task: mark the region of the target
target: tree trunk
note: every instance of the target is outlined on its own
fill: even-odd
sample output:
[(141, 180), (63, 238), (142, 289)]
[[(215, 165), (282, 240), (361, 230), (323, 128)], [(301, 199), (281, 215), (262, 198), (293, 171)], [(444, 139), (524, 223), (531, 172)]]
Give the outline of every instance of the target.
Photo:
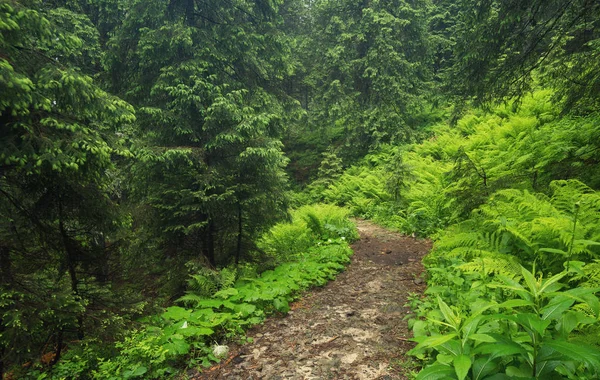
[(241, 202), (238, 201), (238, 227), (237, 244), (237, 248), (236, 252), (235, 261), (236, 266), (238, 265), (240, 260), (242, 248), (242, 240), (243, 228), (242, 207)]
[[(59, 198), (59, 228), (63, 243), (64, 248), (66, 252), (66, 264), (70, 279), (71, 285), (71, 290), (73, 295), (79, 298), (78, 284), (78, 280), (76, 271), (77, 251), (72, 240), (69, 236), (64, 225), (63, 213), (61, 200)], [(84, 338), (83, 323), (83, 315), (79, 315), (77, 318), (78, 323), (77, 330), (78, 339), (80, 340)], [(62, 341), (62, 328), (60, 334)], [(57, 348), (57, 357), (59, 352)]]
[[(10, 248), (5, 246), (0, 246), (0, 284), (11, 284), (12, 276), (11, 264), (10, 255)], [(5, 346), (0, 346), (0, 379), (4, 379), (4, 357), (6, 350)], [(0, 335), (4, 333), (4, 325), (2, 319), (0, 315)]]
[[(4, 357), (5, 349), (6, 348), (2, 347), (0, 349), (0, 379), (4, 379)], [(1, 328), (0, 331), (1, 332), (3, 332)], [(0, 321), (1, 323), (1, 318)]]
[(185, 15), (186, 21), (188, 26), (194, 26), (195, 22), (195, 9), (194, 0), (187, 0), (185, 6)]
[(4, 246), (0, 246), (0, 284), (11, 284), (12, 273), (11, 268), (10, 251), (9, 247)]
[(204, 254), (207, 259), (212, 267), (216, 267), (214, 247), (214, 229), (215, 231), (214, 221), (210, 220), (207, 227), (206, 232), (204, 248)]
[(50, 366), (54, 366), (60, 359), (62, 351), (63, 339), (63, 330), (64, 329), (60, 328), (56, 340), (56, 353), (53, 359), (50, 364)]

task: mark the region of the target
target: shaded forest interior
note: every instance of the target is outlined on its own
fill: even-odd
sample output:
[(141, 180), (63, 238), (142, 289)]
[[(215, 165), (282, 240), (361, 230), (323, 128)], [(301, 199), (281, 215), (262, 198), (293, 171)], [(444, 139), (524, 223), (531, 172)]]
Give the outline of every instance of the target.
[(350, 259), (349, 243), (358, 236), (349, 216), (360, 216), (410, 235), (434, 238), (435, 248), (423, 261), (428, 271), (426, 296), (412, 302), (418, 378), (490, 378), (595, 379), (599, 374), (600, 204), (600, 3), (593, 0), (495, 0), (479, 1), (455, 0), (0, 0), (0, 378), (165, 378), (219, 361), (221, 344), (241, 338), (245, 329), (273, 313), (285, 313), (300, 291), (331, 281)]

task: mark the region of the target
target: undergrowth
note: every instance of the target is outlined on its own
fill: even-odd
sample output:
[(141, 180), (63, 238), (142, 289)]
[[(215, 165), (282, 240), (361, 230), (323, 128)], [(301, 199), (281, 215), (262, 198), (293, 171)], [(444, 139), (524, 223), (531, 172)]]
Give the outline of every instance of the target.
[(335, 277), (349, 263), (352, 252), (348, 244), (358, 237), (356, 227), (348, 218), (348, 211), (332, 205), (303, 206), (292, 213), (291, 222), (275, 225), (259, 242), (261, 249), (273, 256), (278, 265), (274, 268), (253, 276), (247, 274), (257, 272), (241, 266), (224, 268), (218, 271), (198, 267), (189, 277), (187, 293), (177, 301), (182, 305), (168, 307), (162, 313), (148, 317), (140, 321), (117, 342), (111, 350), (99, 352), (97, 342), (87, 342), (75, 350), (68, 351), (64, 358), (49, 373), (32, 368), (24, 378), (35, 379), (64, 379), (68, 378), (91, 379), (152, 379), (173, 377), (183, 368), (207, 367), (223, 358), (227, 343), (237, 340), (243, 340), (245, 329), (260, 323), (269, 315), (275, 313), (288, 313), (291, 303), (305, 290), (311, 287), (324, 285)]
[(409, 234), (432, 237), (435, 241), (434, 249), (425, 259), (428, 288), (422, 297), (414, 296), (410, 303), (415, 313), (411, 321), (417, 346), (410, 352), (422, 362), (423, 369), (416, 379), (595, 379), (600, 377), (600, 340), (598, 336), (600, 316), (600, 220), (600, 171), (600, 115), (591, 113), (584, 117), (565, 117), (558, 114), (551, 103), (552, 91), (544, 90), (522, 98), (519, 109), (509, 102), (490, 111), (471, 110), (453, 126), (439, 125), (432, 128), (430, 138), (413, 146), (387, 147), (373, 153), (332, 181), (315, 183), (306, 189), (307, 196), (348, 207), (353, 213)]

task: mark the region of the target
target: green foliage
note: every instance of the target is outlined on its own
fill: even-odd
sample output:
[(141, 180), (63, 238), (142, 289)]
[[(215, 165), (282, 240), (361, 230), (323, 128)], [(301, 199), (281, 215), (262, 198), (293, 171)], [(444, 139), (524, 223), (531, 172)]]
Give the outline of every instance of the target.
[[(297, 298), (302, 291), (310, 287), (324, 285), (347, 265), (352, 251), (339, 232), (347, 232), (349, 238), (357, 235), (355, 229), (346, 218), (347, 212), (334, 206), (317, 205), (305, 207), (292, 213), (299, 220), (309, 219), (322, 226), (325, 235), (313, 237), (312, 243), (302, 252), (296, 252), (293, 259), (263, 273), (256, 278), (244, 277), (236, 279), (235, 272), (226, 268), (218, 272), (204, 269), (190, 276), (188, 293), (178, 300), (193, 308), (187, 309), (176, 306), (169, 307), (162, 314), (152, 317), (141, 329), (130, 331), (123, 341), (116, 344), (117, 356), (102, 360), (93, 372), (93, 377), (98, 379), (137, 378), (163, 378), (172, 375), (183, 359), (191, 366), (199, 365), (210, 366), (212, 362), (219, 360), (211, 348), (211, 342), (230, 340), (244, 332), (246, 328), (261, 322), (268, 315), (274, 313), (287, 313), (290, 309), (289, 303)], [(276, 225), (264, 239), (271, 249), (277, 248), (277, 241), (272, 237), (281, 233), (281, 225)], [(336, 242), (327, 238), (333, 232), (338, 233)], [(306, 232), (316, 233), (304, 223)]]
[(315, 242), (313, 235), (305, 221), (299, 220), (292, 223), (281, 223), (272, 227), (268, 234), (263, 237), (258, 246), (270, 255), (279, 255), (282, 257), (292, 257), (297, 254), (305, 251), (312, 246)]
[(566, 3), (554, 0), (537, 0), (524, 3), (517, 0), (504, 1), (487, 1), (475, 7), (468, 1), (460, 1), (445, 7), (453, 13), (446, 32), (450, 34), (448, 44), (452, 46), (452, 58), (444, 66), (450, 73), (447, 89), (449, 93), (475, 99), (479, 102), (510, 99), (525, 95), (540, 77), (539, 71), (546, 84), (558, 89), (558, 98), (565, 101), (561, 104), (567, 111), (577, 107), (580, 113), (597, 112), (598, 103), (597, 90), (598, 82), (598, 41), (600, 30), (597, 21), (600, 11), (600, 7), (596, 2), (578, 1)]
[(321, 196), (329, 202), (349, 207), (354, 215), (362, 216), (366, 217), (373, 216), (374, 207), (380, 204), (391, 201), (391, 197), (385, 188), (385, 181), (380, 172), (374, 172), (365, 167), (353, 167), (348, 170), (335, 182), (321, 192)]
[(513, 111), (510, 104), (498, 107), (492, 112), (474, 110), (459, 120), (455, 129), (440, 125), (433, 127), (433, 137), (409, 148), (388, 148), (366, 157), (361, 164), (350, 168), (341, 176), (330, 184), (323, 184), (317, 181), (306, 189), (311, 198), (348, 206), (355, 215), (363, 216), (412, 234), (431, 235), (443, 228), (468, 217), (472, 211), (488, 201), (495, 192), (504, 189), (517, 189), (550, 194), (550, 181), (558, 179), (578, 179), (592, 188), (598, 188), (600, 179), (594, 167), (600, 161), (598, 143), (600, 139), (596, 114), (578, 118), (570, 117), (559, 118), (550, 100), (554, 94), (550, 91), (540, 91), (521, 99), (521, 106), (518, 112)]
[[(419, 135), (419, 130), (437, 112), (427, 110), (425, 106), (431, 72), (430, 59), (431, 55), (426, 18), (428, 2), (399, 0), (363, 2), (320, 0), (303, 4), (309, 15), (302, 18), (303, 28), (298, 28), (294, 51), (300, 58), (298, 73), (291, 80), (289, 92), (301, 102), (306, 111), (306, 116), (299, 125), (293, 125), (289, 150), (295, 176), (303, 182), (317, 174), (322, 153), (333, 147), (345, 164), (354, 163), (375, 148), (390, 142), (409, 141)], [(298, 22), (291, 17), (289, 22)]]
[(125, 145), (126, 136), (135, 118), (132, 106), (103, 90), (92, 78), (89, 71), (99, 59), (98, 37), (89, 19), (64, 8), (47, 9), (39, 2), (11, 2), (0, 3), (0, 123), (2, 127), (0, 146), (0, 287), (2, 294), (0, 332), (0, 373), (15, 367), (19, 376), (21, 363), (32, 362), (36, 365), (41, 355), (54, 354), (48, 365), (59, 359), (66, 342), (85, 338), (103, 339), (123, 328), (122, 317), (135, 314), (137, 299), (124, 291), (112, 291), (108, 278), (117, 263), (112, 258), (120, 255), (120, 229), (128, 226), (128, 219), (118, 208), (118, 196), (112, 192), (111, 179), (106, 173), (116, 170), (116, 160), (127, 161), (132, 155)]
[[(569, 341), (569, 336), (572, 330), (599, 322), (600, 302), (595, 295), (600, 289), (578, 288), (563, 290), (565, 284), (559, 282), (568, 275), (567, 270), (549, 278), (537, 277), (521, 266), (521, 274), (516, 278), (496, 276), (497, 280), (488, 283), (472, 282), (471, 291), (482, 291), (476, 301), (467, 310), (451, 307), (437, 294), (437, 304), (432, 309), (424, 308), (420, 312), (428, 319), (414, 322), (413, 327), (418, 345), (410, 352), (423, 358), (426, 353), (433, 363), (418, 374), (417, 379), (428, 379), (435, 374), (444, 374), (445, 378), (464, 379), (480, 379), (505, 377), (546, 378), (596, 378), (600, 369), (600, 352), (597, 348)], [(582, 306), (593, 309), (591, 316), (580, 311)], [(480, 274), (481, 278), (486, 278), (487, 274)], [(435, 294), (436, 290), (430, 290), (429, 294)]]
[[(227, 340), (271, 312), (285, 312), (300, 290), (326, 281), (343, 268), (349, 253), (345, 242), (358, 237), (347, 213), (370, 218), (411, 234), (439, 236), (434, 252), (427, 259), (431, 295), (420, 304), (440, 326), (425, 329), (442, 337), (428, 341), (432, 351), (461, 338), (481, 360), (442, 351), (421, 377), (465, 378), (504, 365), (506, 376), (545, 376), (548, 369), (558, 377), (595, 376), (597, 360), (569, 339), (593, 340), (597, 315), (594, 288), (600, 283), (598, 213), (600, 117), (598, 113), (599, 4), (593, 1), (446, 1), (313, 1), (11, 0), (0, 3), (0, 360), (0, 374), (34, 378), (165, 378), (187, 365), (205, 364), (217, 358), (213, 340)], [(296, 201), (300, 203), (329, 202), (350, 210), (323, 205), (301, 207), (282, 225), (289, 198), (285, 151), (293, 162), (290, 168), (299, 182), (317, 178)], [(554, 300), (545, 295), (540, 274), (521, 270), (541, 267), (549, 276), (566, 271)], [(485, 110), (468, 110), (468, 99), (483, 103), (502, 98), (507, 103)], [(430, 127), (450, 113), (446, 104), (457, 99), (450, 123)], [(464, 321), (471, 321), (479, 340), (466, 338)], [(509, 354), (494, 357), (488, 335)], [(183, 306), (155, 312), (179, 297)], [(493, 305), (478, 315), (472, 305)], [(520, 303), (505, 304), (508, 296), (521, 297)], [(503, 324), (493, 325), (493, 312)]]
[[(439, 199), (447, 203), (431, 215), (442, 215), (445, 210), (460, 206), (453, 219), (456, 223), (437, 233), (434, 249), (424, 260), (428, 274), (428, 288), (424, 299), (412, 300), (419, 319), (412, 321), (417, 347), (411, 352), (427, 363), (417, 378), (491, 379), (496, 378), (594, 378), (598, 376), (600, 354), (597, 338), (593, 337), (598, 322), (597, 273), (595, 261), (600, 253), (598, 216), (599, 204), (598, 192), (580, 180), (596, 185), (597, 175), (591, 168), (588, 154), (590, 141), (579, 140), (577, 136), (597, 133), (597, 128), (589, 123), (597, 117), (592, 115), (582, 119), (557, 119), (548, 108), (549, 92), (540, 92), (530, 98), (526, 97), (518, 114), (502, 106), (492, 114), (473, 113), (461, 119), (454, 130), (441, 128), (438, 136), (413, 148), (405, 157), (404, 163), (421, 161), (421, 167), (431, 168), (430, 163), (450, 164), (423, 184), (434, 200), (433, 183), (444, 183), (438, 190)], [(570, 130), (572, 135), (563, 134), (562, 126)], [(536, 267), (549, 274), (546, 279)], [(421, 169), (412, 174), (418, 178)]]
[[(336, 180), (325, 185), (317, 181), (306, 190), (310, 197), (348, 206), (354, 214), (371, 218), (410, 233), (436, 236), (435, 249), (424, 259), (428, 277), (426, 297), (412, 302), (420, 319), (412, 322), (418, 346), (412, 352), (427, 363), (418, 379), (444, 378), (471, 379), (520, 377), (529, 378), (596, 378), (599, 367), (597, 328), (598, 257), (600, 253), (598, 174), (597, 114), (580, 117), (559, 117), (552, 103), (553, 91), (540, 91), (522, 98), (518, 112), (511, 104), (500, 106), (490, 112), (473, 110), (458, 121), (456, 127), (436, 126), (430, 139), (410, 147), (387, 150), (368, 156), (358, 165), (349, 168)], [(535, 268), (541, 268), (549, 277), (545, 279)]]
[(256, 4), (244, 1), (203, 3), (191, 1), (185, 6), (181, 3), (126, 1), (124, 15), (110, 37), (104, 61), (111, 89), (121, 94), (139, 108), (137, 125), (140, 135), (135, 152), (140, 159), (132, 167), (134, 177), (129, 190), (136, 205), (149, 215), (139, 232), (149, 235), (148, 250), (155, 246), (164, 251), (178, 253), (174, 259), (178, 268), (201, 252), (211, 266), (225, 266), (249, 256), (255, 238), (282, 217), (286, 208), (286, 177), (283, 169), (287, 163), (279, 139), (284, 129), (282, 118), (284, 107), (292, 107), (272, 90), (290, 69), (283, 35), (275, 28), (279, 20), (276, 3)]
[(272, 227), (270, 231), (263, 236), (258, 245), (260, 249), (279, 260), (287, 261), (307, 251), (320, 241), (333, 240), (337, 241), (344, 240), (350, 242), (357, 239), (358, 235), (355, 225), (348, 219), (349, 211), (343, 208), (325, 204), (306, 205), (292, 212), (292, 223), (280, 223)]
[(554, 191), (552, 197), (516, 190), (502, 190), (493, 195), (487, 204), (475, 211), (472, 218), (451, 228), (440, 236), (435, 248), (426, 260), (433, 264), (437, 259), (444, 260), (450, 257), (473, 262), (459, 267), (464, 270), (490, 273), (494, 272), (509, 275), (509, 268), (514, 269), (514, 262), (537, 262), (552, 273), (562, 270), (564, 261), (578, 261), (589, 262), (599, 256), (600, 227), (597, 222), (597, 212), (600, 199), (598, 194), (580, 182), (573, 180), (552, 182), (551, 187)]

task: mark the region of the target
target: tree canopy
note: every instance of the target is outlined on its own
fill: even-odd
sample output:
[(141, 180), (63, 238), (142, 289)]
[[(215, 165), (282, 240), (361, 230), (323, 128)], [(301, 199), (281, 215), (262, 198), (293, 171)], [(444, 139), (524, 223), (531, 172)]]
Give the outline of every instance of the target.
[[(166, 376), (180, 367), (192, 344), (209, 364), (207, 336), (231, 337), (270, 312), (288, 310), (293, 291), (309, 286), (288, 284), (281, 296), (247, 301), (227, 288), (235, 285), (255, 296), (250, 284), (265, 272), (284, 264), (301, 281), (302, 264), (289, 264), (306, 253), (312, 283), (321, 283), (349, 259), (342, 237), (351, 236), (346, 212), (327, 206), (301, 209), (290, 216), (290, 207), (321, 200), (345, 206), (356, 215), (373, 218), (411, 234), (438, 236), (441, 242), (428, 265), (432, 273), (447, 268), (459, 277), (432, 276), (433, 285), (479, 284), (471, 274), (499, 275), (481, 263), (502, 262), (503, 275), (521, 278), (566, 270), (564, 289), (591, 288), (597, 281), (597, 212), (600, 92), (600, 2), (593, 0), (484, 0), (480, 1), (414, 0), (2, 0), (0, 12), (0, 376), (65, 378), (76, 372), (80, 378)], [(189, 310), (165, 309), (177, 301), (186, 308), (221, 290), (225, 302), (211, 309), (212, 322), (198, 317), (193, 344), (173, 330)], [(562, 334), (530, 336), (567, 340), (571, 331), (585, 335), (590, 323), (564, 302), (564, 313), (552, 323)], [(431, 302), (441, 309), (467, 313), (468, 300), (456, 289)], [(580, 364), (563, 364), (561, 375), (572, 379), (578, 368), (592, 377), (596, 360)], [(543, 349), (571, 363), (567, 345), (548, 343)], [(449, 320), (453, 315), (436, 316), (430, 305), (420, 304), (422, 316)], [(169, 347), (174, 356), (154, 357), (147, 353), (158, 346)], [(537, 371), (525, 356), (511, 359), (513, 365)], [(567, 293), (594, 309), (594, 297), (573, 292)], [(447, 371), (450, 365), (441, 355), (429, 368)], [(419, 344), (418, 355), (435, 352), (436, 346)], [(582, 319), (566, 334), (564, 326), (576, 318)], [(472, 248), (480, 247), (482, 262), (476, 263)], [(509, 316), (515, 331), (527, 326)], [(519, 216), (529, 201), (536, 207)], [(429, 334), (447, 333), (427, 325)], [(131, 358), (111, 359), (118, 352)], [(523, 252), (523, 260), (507, 256)], [(276, 283), (270, 271), (263, 277)]]

